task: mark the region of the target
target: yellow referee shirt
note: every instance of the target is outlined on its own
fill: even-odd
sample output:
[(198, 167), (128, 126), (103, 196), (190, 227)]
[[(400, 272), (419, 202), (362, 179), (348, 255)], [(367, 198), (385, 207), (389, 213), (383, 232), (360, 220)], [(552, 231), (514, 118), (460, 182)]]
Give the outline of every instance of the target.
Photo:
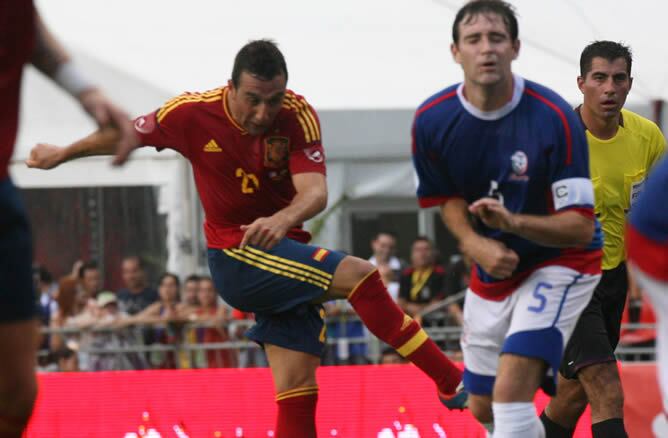
[(595, 197), (595, 212), (602, 226), (604, 238), (602, 269), (607, 270), (615, 268), (625, 260), (624, 235), (626, 216), (640, 193), (649, 171), (664, 153), (666, 146), (665, 138), (656, 124), (645, 118), (625, 109), (621, 109), (622, 119), (616, 135), (612, 139), (602, 140), (595, 137), (587, 130), (586, 132), (590, 154), (590, 168)]

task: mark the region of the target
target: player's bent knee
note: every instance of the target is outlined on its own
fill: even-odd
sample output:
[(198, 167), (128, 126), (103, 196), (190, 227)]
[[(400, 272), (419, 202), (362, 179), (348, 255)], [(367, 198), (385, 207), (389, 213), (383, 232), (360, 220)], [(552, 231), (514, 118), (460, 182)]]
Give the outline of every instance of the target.
[[(350, 260), (349, 259), (350, 264), (349, 268), (351, 272), (351, 276), (355, 282), (355, 286), (372, 272), (376, 270), (375, 266), (366, 260), (360, 258), (349, 256)], [(345, 262), (348, 258), (346, 256)]]
[(353, 256), (346, 256), (341, 262), (337, 268), (334, 276), (331, 293), (333, 292), (337, 298), (344, 298), (364, 279), (376, 269), (374, 265), (367, 261)]

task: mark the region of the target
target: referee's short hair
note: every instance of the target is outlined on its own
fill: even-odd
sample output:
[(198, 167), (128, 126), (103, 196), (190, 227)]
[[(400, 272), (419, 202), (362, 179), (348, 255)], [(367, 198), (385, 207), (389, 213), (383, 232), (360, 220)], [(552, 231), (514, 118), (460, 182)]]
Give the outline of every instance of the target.
[(619, 42), (616, 42), (605, 40), (595, 41), (584, 48), (580, 58), (580, 75), (584, 78), (591, 70), (592, 66), (592, 62), (595, 57), (599, 57), (611, 62), (622, 57), (626, 62), (628, 76), (631, 77), (632, 57), (632, 52), (629, 46), (627, 46)]

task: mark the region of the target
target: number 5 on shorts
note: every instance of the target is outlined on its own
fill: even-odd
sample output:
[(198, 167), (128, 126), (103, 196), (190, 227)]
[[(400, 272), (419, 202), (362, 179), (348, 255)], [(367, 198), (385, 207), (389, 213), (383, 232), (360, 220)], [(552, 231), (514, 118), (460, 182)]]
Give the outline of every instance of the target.
[(541, 288), (552, 289), (552, 285), (548, 284), (549, 283), (539, 282), (533, 292), (533, 297), (537, 299), (540, 303), (536, 306), (528, 306), (528, 310), (532, 312), (539, 313), (543, 311), (547, 303), (547, 299), (545, 295), (541, 292)]

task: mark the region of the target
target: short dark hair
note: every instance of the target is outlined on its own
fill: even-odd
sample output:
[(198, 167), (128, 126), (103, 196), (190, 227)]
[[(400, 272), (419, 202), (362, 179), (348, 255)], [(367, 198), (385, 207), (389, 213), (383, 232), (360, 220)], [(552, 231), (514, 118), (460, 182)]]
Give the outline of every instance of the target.
[(243, 46), (237, 54), (235, 58), (232, 74), (232, 82), (235, 88), (239, 86), (240, 76), (244, 71), (263, 80), (270, 80), (283, 73), (287, 82), (288, 74), (286, 63), (283, 55), (273, 41), (266, 39), (252, 41)]
[(43, 266), (39, 265), (35, 265), (33, 268), (33, 274), (37, 281), (46, 284), (51, 284), (53, 281), (53, 277), (51, 273)]
[(630, 47), (618, 42), (603, 40), (601, 41), (595, 41), (584, 48), (580, 58), (580, 75), (584, 78), (591, 70), (592, 66), (592, 62), (595, 57), (601, 57), (611, 62), (622, 57), (626, 62), (628, 75), (631, 76), (632, 58), (632, 52)]
[(418, 236), (413, 240), (413, 244), (421, 241), (426, 242), (433, 246), (433, 242), (427, 236), (421, 235), (419, 236)]
[(160, 285), (164, 279), (169, 277), (173, 278), (177, 287), (181, 286), (180, 285), (180, 281), (179, 277), (175, 274), (168, 272), (163, 272), (165, 273), (161, 274), (158, 280), (158, 285)]
[(387, 230), (379, 230), (375, 235), (373, 240), (377, 240), (381, 235), (386, 235), (392, 237), (395, 241), (398, 240), (398, 236), (395, 232)]
[(184, 283), (193, 282), (191, 281), (200, 282), (198, 281), (202, 278), (199, 275), (195, 274), (190, 274), (185, 278)]
[(80, 268), (78, 274), (79, 279), (83, 279), (86, 270), (98, 270), (99, 268), (97, 262), (92, 260), (83, 264)]
[(124, 262), (130, 260), (135, 260), (141, 270), (146, 270), (146, 263), (144, 259), (138, 255), (127, 255), (123, 257), (122, 262)]
[(518, 24), (514, 7), (505, 1), (499, 0), (475, 0), (467, 3), (459, 10), (455, 18), (452, 29), (452, 34), (453, 42), (457, 45), (459, 38), (459, 26), (462, 22), (467, 23), (477, 16), (483, 14), (495, 14), (500, 16), (505, 24), (508, 31), (513, 42), (517, 40), (518, 36)]

